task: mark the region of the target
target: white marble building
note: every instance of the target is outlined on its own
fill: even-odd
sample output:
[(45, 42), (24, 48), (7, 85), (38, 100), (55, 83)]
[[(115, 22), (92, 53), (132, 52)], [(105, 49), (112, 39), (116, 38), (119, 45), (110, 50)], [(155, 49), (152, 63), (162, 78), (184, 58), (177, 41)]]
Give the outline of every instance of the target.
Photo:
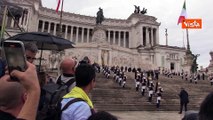
[[(65, 12), (63, 13), (62, 28), (62, 37), (63, 37), (76, 43), (75, 48), (66, 50), (65, 52), (65, 56), (70, 56), (78, 58), (79, 60), (86, 56), (90, 58), (92, 62), (96, 62), (100, 64), (103, 64), (111, 66), (116, 65), (122, 66), (141, 67), (145, 69), (152, 69), (162, 67), (177, 71), (183, 70), (184, 58), (186, 49), (184, 48), (161, 45), (159, 43), (159, 28), (160, 24), (155, 17), (146, 15), (133, 13), (126, 19), (110, 19), (106, 18), (101, 25), (96, 26), (95, 17), (88, 16)], [(52, 34), (57, 35), (60, 26), (59, 24), (60, 18), (59, 14), (56, 14), (55, 10), (43, 7), (40, 0), (13, 0), (13, 2), (19, 5), (28, 11), (22, 16), (18, 22), (21, 28), (27, 31), (33, 32), (31, 31), (47, 32)], [(20, 32), (12, 19), (8, 17), (7, 20), (7, 31), (12, 35), (16, 34)], [(49, 52), (47, 52), (45, 56), (46, 59), (49, 60)]]

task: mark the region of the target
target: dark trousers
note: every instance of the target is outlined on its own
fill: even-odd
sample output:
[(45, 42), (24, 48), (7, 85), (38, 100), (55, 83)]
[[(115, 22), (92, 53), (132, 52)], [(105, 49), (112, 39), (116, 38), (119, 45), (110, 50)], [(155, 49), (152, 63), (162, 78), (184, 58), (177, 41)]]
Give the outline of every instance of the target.
[(144, 96), (145, 90), (143, 89), (141, 93), (142, 95), (143, 96)]
[(136, 90), (137, 92), (139, 89), (139, 85), (137, 85)]
[(120, 79), (119, 84), (121, 87), (122, 82)]
[(180, 107), (180, 112), (181, 114), (184, 106), (185, 110), (186, 112), (187, 110), (187, 103), (185, 103), (181, 102)]
[(148, 101), (151, 102), (152, 100), (152, 93), (149, 97)]
[(161, 107), (160, 106), (160, 101), (159, 99), (156, 105), (157, 108)]

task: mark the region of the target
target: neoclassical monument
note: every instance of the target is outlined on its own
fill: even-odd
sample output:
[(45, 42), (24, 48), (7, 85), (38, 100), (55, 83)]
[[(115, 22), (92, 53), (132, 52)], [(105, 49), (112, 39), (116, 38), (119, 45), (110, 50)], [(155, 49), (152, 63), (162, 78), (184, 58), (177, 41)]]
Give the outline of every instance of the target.
[[(65, 12), (63, 13), (62, 28), (62, 36), (68, 40), (75, 42), (75, 48), (66, 50), (65, 52), (65, 56), (70, 56), (75, 57), (80, 60), (85, 56), (89, 56), (92, 62), (97, 62), (97, 63), (111, 66), (115, 65), (119, 65), (135, 67), (141, 67), (145, 69), (155, 69), (159, 67), (179, 71), (183, 69), (184, 59), (186, 49), (184, 48), (162, 45), (159, 44), (159, 28), (160, 24), (155, 17), (143, 14), (133, 13), (126, 19), (115, 19), (105, 18), (102, 24), (96, 25), (96, 18), (94, 17)], [(60, 28), (59, 20), (60, 22), (60, 15), (55, 12), (55, 10), (43, 7), (40, 0), (13, 0), (13, 2), (19, 5), (25, 9), (25, 12), (22, 17), (17, 21), (23, 30), (33, 32), (31, 31), (47, 32), (56, 35), (59, 33)], [(7, 19), (7, 31), (12, 35), (16, 34), (20, 32), (12, 19), (9, 16)], [(50, 56), (52, 55), (47, 52), (45, 57), (48, 61)]]

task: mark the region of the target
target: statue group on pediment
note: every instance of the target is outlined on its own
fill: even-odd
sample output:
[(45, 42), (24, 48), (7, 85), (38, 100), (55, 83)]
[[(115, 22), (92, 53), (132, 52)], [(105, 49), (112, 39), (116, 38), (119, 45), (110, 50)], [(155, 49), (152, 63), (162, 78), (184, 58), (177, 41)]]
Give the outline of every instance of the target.
[(147, 13), (147, 9), (145, 8), (144, 7), (142, 11), (140, 10), (140, 6), (138, 6), (134, 5), (135, 8), (134, 13), (139, 14), (146, 14)]

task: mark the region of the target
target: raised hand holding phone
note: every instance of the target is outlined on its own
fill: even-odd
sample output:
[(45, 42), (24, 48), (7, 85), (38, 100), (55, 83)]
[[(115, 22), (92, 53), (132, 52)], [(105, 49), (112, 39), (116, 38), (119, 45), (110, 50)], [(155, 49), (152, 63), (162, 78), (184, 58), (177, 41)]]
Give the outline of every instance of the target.
[[(12, 41), (8, 40), (3, 42), (3, 49), (6, 59), (8, 69), (9, 73), (9, 74), (14, 70), (16, 70), (24, 72), (27, 68), (26, 60), (25, 56), (25, 52), (24, 45), (21, 41)], [(19, 80), (16, 78), (11, 76), (12, 80)]]

